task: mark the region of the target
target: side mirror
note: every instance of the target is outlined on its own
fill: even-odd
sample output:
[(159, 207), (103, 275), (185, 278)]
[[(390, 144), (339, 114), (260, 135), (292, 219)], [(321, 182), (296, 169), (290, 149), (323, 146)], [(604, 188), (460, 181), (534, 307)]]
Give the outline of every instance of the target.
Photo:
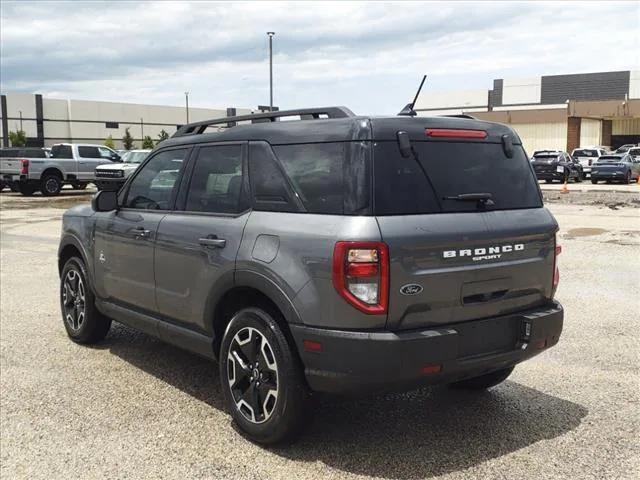
[(408, 133), (404, 131), (397, 131), (397, 140), (400, 152), (403, 158), (408, 158), (412, 156), (412, 148)]
[(118, 208), (117, 199), (117, 192), (115, 191), (102, 190), (97, 192), (91, 201), (91, 205), (93, 210), (97, 212), (107, 212), (116, 210)]
[(121, 159), (120, 155), (116, 154), (114, 154), (111, 156), (111, 160), (115, 162), (117, 162), (121, 161)]

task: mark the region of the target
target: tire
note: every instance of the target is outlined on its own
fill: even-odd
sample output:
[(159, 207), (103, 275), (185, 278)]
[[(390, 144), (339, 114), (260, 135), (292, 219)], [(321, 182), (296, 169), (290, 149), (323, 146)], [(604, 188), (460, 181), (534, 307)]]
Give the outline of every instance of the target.
[(72, 257), (66, 262), (62, 271), (60, 285), (60, 301), (63, 323), (68, 335), (74, 342), (82, 344), (94, 344), (104, 339), (111, 327), (111, 320), (98, 311), (95, 305), (95, 297), (89, 283), (84, 262), (79, 257)]
[(450, 384), (451, 387), (456, 389), (477, 390), (484, 390), (495, 386), (501, 383), (507, 379), (513, 371), (515, 367), (511, 367), (500, 370), (476, 377), (464, 380)]
[(546, 178), (545, 183), (549, 184), (553, 182), (553, 180), (551, 179), (547, 179)]
[(9, 182), (9, 187), (11, 191), (12, 192), (16, 192), (16, 193), (20, 192), (19, 186), (20, 185), (15, 182), (11, 182), (10, 184)]
[[(221, 387), (225, 401), (238, 428), (248, 439), (261, 444), (273, 444), (293, 440), (302, 430), (303, 425), (308, 422), (308, 414), (309, 393), (299, 361), (277, 322), (270, 314), (259, 308), (251, 307), (238, 311), (233, 317), (228, 325), (222, 341), (219, 358), (219, 363)], [(262, 348), (250, 347), (259, 343)]]
[(632, 182), (632, 177), (631, 172), (627, 172), (626, 177), (624, 183), (627, 184), (631, 184)]
[(40, 190), (44, 196), (58, 196), (62, 188), (62, 179), (56, 174), (47, 174), (42, 177)]
[(577, 183), (581, 183), (585, 177), (583, 172), (578, 171), (577, 175), (575, 178), (575, 182)]
[(598, 182), (598, 180), (592, 178), (591, 181), (592, 184), (597, 184)]
[(35, 192), (37, 189), (36, 187), (30, 184), (24, 183), (19, 183), (17, 187), (19, 192), (24, 196), (32, 196)]
[(73, 182), (72, 185), (73, 189), (80, 190), (84, 190), (87, 188), (88, 184), (89, 183), (83, 182)]

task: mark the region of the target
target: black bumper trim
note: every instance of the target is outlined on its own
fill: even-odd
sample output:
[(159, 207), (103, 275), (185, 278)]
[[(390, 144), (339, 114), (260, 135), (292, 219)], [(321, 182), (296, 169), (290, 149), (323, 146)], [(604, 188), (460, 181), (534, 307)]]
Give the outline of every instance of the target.
[[(557, 343), (561, 334), (563, 322), (563, 309), (559, 303), (554, 302), (545, 307), (503, 316), (451, 325), (445, 327), (396, 332), (386, 331), (372, 331), (364, 332), (321, 329), (299, 325), (289, 325), (304, 366), (307, 381), (312, 390), (342, 394), (369, 393), (379, 391), (402, 391), (429, 384), (448, 383), (512, 366), (536, 355)], [(322, 343), (322, 352), (306, 352), (303, 345), (304, 339)], [(422, 367), (435, 364), (441, 366), (441, 372), (424, 376)]]

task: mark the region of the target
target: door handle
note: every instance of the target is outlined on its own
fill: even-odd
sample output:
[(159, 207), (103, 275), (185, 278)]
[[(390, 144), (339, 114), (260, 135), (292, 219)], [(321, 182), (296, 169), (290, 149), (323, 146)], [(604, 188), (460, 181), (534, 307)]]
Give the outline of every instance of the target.
[(218, 238), (213, 235), (203, 238), (199, 238), (199, 244), (205, 247), (222, 248), (226, 247), (226, 240)]
[(133, 230), (134, 237), (139, 238), (149, 238), (151, 233), (150, 230), (148, 230), (143, 227), (138, 227), (134, 229)]

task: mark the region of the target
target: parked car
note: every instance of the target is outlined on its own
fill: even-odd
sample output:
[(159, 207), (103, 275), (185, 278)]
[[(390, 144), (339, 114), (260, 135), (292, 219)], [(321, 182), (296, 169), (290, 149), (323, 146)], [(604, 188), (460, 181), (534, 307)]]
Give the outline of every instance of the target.
[(565, 152), (559, 151), (544, 150), (535, 152), (531, 162), (536, 175), (537, 179), (546, 181), (546, 183), (551, 183), (554, 179), (563, 182), (568, 182), (571, 178), (576, 182), (581, 182), (584, 177), (584, 173), (582, 165)]
[(640, 147), (632, 147), (628, 152), (628, 153), (632, 158), (634, 160), (640, 160)]
[[(359, 395), (381, 391), (403, 391), (438, 382), (466, 389), (487, 389), (505, 380), (516, 365), (557, 344), (563, 325), (563, 308), (553, 299), (559, 281), (557, 223), (543, 204), (541, 193), (517, 134), (508, 126), (466, 118), (357, 116), (342, 106), (230, 117), (186, 125), (156, 148), (119, 191), (99, 191), (90, 205), (77, 206), (64, 213), (59, 251), (60, 301), (64, 326), (73, 342), (92, 344), (105, 338), (113, 319), (219, 362), (221, 391), (239, 428), (249, 439), (267, 444), (291, 438), (308, 422), (310, 391)], [(219, 132), (205, 132), (208, 126), (233, 124)], [(290, 116), (294, 121), (275, 121)]]
[(636, 144), (625, 144), (616, 149), (614, 153), (619, 154), (627, 153), (629, 150), (630, 149), (637, 146)]
[(20, 192), (25, 195), (32, 195), (35, 191), (40, 190), (44, 196), (54, 196), (59, 194), (63, 184), (70, 184), (77, 189), (85, 189), (87, 184), (95, 180), (95, 169), (98, 165), (121, 160), (115, 151), (103, 146), (87, 144), (56, 144), (51, 149), (51, 156), (47, 157), (41, 149), (38, 150), (45, 156), (37, 157), (17, 157), (0, 159), (0, 176), (7, 181), (17, 184)]
[(579, 162), (582, 167), (585, 178), (591, 174), (591, 168), (592, 164), (596, 162), (600, 156), (605, 155), (609, 152), (602, 147), (582, 147), (572, 150), (571, 157)]
[(612, 181), (617, 181), (628, 184), (635, 179), (637, 182), (640, 175), (640, 157), (633, 157), (627, 153), (618, 155), (611, 154), (600, 157), (597, 163), (592, 166), (591, 178), (591, 182), (596, 185), (598, 181), (605, 180), (608, 184)]
[(49, 152), (45, 148), (33, 147), (13, 147), (9, 148), (4, 148), (0, 149), (0, 178), (2, 181), (2, 190), (8, 186), (13, 192), (17, 192), (21, 191), (19, 176), (14, 175), (23, 171), (23, 164), (29, 164), (29, 162), (37, 162), (42, 161), (50, 156)]
[(150, 149), (128, 150), (121, 158), (123, 163), (111, 163), (97, 166), (95, 171), (96, 181), (96, 185), (100, 190), (107, 189), (118, 190), (124, 183), (129, 176), (135, 171), (148, 155), (152, 151)]

